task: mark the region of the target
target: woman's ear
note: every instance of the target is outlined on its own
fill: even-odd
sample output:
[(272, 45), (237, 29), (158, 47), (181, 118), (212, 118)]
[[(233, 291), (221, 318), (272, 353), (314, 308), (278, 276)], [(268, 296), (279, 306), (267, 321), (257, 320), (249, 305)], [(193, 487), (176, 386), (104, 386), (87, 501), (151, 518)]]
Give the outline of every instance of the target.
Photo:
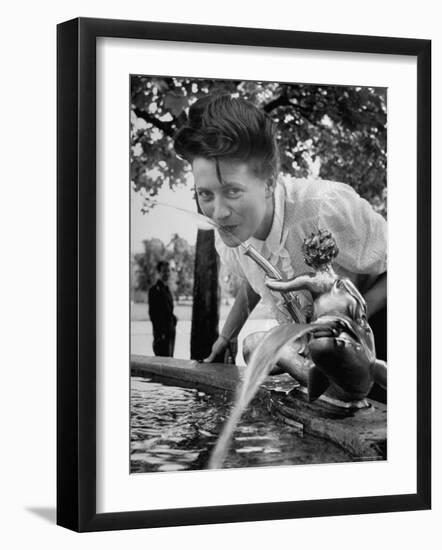
[(266, 182), (266, 189), (265, 187), (266, 198), (270, 198), (274, 193), (275, 189), (275, 181), (273, 178), (269, 178)]

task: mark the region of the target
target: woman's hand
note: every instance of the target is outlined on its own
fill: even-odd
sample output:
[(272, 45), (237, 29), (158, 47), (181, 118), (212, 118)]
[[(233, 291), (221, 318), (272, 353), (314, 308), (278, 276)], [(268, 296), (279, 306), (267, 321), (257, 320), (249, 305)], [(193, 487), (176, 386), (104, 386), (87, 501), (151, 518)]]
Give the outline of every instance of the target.
[(224, 336), (220, 335), (214, 343), (210, 354), (207, 358), (203, 360), (204, 363), (217, 362), (222, 362), (230, 364), (234, 364), (237, 347), (236, 341), (230, 341)]

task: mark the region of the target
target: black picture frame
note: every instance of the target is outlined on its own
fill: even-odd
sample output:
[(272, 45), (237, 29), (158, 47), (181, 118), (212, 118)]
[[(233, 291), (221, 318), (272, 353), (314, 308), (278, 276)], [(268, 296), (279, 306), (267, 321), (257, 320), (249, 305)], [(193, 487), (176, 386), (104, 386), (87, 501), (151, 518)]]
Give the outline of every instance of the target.
[[(431, 40), (348, 35), (150, 22), (80, 18), (58, 24), (57, 93), (57, 162), (58, 195), (57, 202), (58, 241), (57, 246), (57, 347), (57, 524), (78, 532), (281, 519), (430, 509), (431, 504), (431, 345), (430, 341), (431, 327), (431, 234), (431, 175)], [(108, 513), (96, 513), (96, 322), (96, 233), (97, 229), (96, 202), (96, 41), (97, 37), (106, 37), (291, 48), (344, 52), (390, 54), (415, 57), (417, 61), (417, 342), (417, 493), (367, 497), (234, 505)]]

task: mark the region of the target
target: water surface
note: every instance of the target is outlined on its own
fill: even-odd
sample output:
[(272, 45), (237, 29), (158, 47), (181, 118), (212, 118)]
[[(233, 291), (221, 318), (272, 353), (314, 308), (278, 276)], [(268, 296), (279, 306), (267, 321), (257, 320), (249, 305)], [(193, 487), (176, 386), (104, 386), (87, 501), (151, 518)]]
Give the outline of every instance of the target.
[[(232, 395), (225, 393), (208, 393), (192, 388), (179, 387), (147, 377), (133, 376), (131, 380), (131, 435), (130, 450), (131, 454), (130, 469), (131, 473), (205, 469), (211, 452), (232, 405)], [(242, 417), (234, 433), (230, 449), (222, 468), (237, 468), (265, 466), (345, 462), (352, 461), (351, 457), (339, 447), (327, 441), (304, 434), (299, 434), (296, 430), (270, 414), (261, 402), (258, 407), (253, 401)]]

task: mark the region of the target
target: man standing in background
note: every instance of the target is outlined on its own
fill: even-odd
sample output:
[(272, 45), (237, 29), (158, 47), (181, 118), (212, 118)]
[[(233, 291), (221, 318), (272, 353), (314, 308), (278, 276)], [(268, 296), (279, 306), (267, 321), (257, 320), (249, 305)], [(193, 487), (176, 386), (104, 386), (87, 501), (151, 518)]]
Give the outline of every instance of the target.
[(153, 327), (153, 350), (155, 355), (159, 356), (172, 357), (174, 352), (175, 340), (175, 332), (177, 319), (173, 312), (174, 305), (172, 295), (168, 284), (170, 277), (170, 264), (166, 261), (160, 261), (157, 265), (158, 278), (155, 284), (149, 290), (148, 300), (149, 314)]

